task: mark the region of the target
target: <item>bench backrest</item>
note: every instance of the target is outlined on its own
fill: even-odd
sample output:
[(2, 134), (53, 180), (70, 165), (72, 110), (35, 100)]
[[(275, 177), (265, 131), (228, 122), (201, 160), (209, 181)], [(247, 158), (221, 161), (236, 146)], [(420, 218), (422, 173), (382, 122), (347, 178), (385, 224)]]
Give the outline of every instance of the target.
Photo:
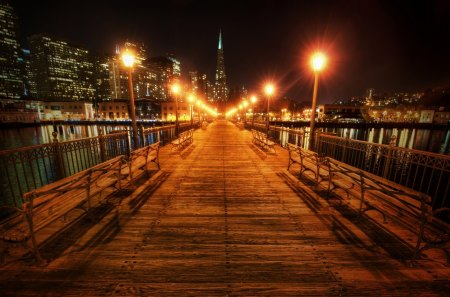
[(86, 202), (89, 202), (91, 189), (101, 183), (101, 178), (109, 178), (110, 182), (119, 181), (121, 177), (120, 171), (125, 161), (125, 156), (118, 156), (118, 157), (97, 165), (81, 172), (71, 176), (47, 185), (43, 187), (27, 193), (23, 195), (24, 202), (23, 207), (24, 212), (32, 227), (36, 231), (44, 227), (76, 207)]
[(386, 211), (394, 211), (398, 214), (397, 219), (402, 220), (413, 228), (417, 227), (417, 223), (411, 222), (411, 218), (414, 218), (413, 222), (421, 218), (423, 214), (430, 214), (432, 211), (431, 204), (431, 197), (425, 194), (395, 183), (384, 178), (377, 176), (331, 158), (326, 157), (325, 161), (329, 169), (330, 178), (336, 177), (344, 179), (359, 186), (360, 190), (367, 192), (369, 191), (374, 193), (379, 201), (388, 206)]
[(289, 143), (287, 143), (287, 147), (290, 159), (300, 159), (300, 154), (299, 147), (293, 144)]
[(149, 151), (147, 157), (147, 162), (152, 161), (157, 161), (159, 158), (159, 154), (160, 142), (157, 142), (150, 145), (149, 146)]

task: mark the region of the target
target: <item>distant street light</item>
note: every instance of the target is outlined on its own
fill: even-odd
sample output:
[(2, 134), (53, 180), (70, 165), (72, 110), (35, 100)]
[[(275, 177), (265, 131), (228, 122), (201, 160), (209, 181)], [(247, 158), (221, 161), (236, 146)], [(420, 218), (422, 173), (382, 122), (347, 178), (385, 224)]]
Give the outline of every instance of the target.
[(178, 84), (176, 82), (172, 87), (172, 91), (175, 95), (176, 108), (175, 117), (175, 135), (178, 136), (179, 130), (178, 112), (178, 95), (180, 91), (180, 88)]
[(246, 123), (246, 117), (247, 113), (248, 101), (246, 100), (243, 101), (244, 115), (244, 123)]
[(320, 52), (315, 52), (311, 58), (311, 66), (314, 72), (315, 77), (314, 82), (312, 105), (310, 123), (309, 149), (313, 150), (314, 140), (315, 118), (317, 101), (318, 85), (319, 76), (319, 72), (323, 70), (326, 66), (327, 58), (324, 54)]
[(190, 105), (190, 112), (191, 126), (191, 130), (193, 126), (193, 105), (195, 100), (195, 96), (191, 94), (191, 96), (190, 94), (188, 98)]
[(122, 61), (124, 65), (128, 70), (129, 91), (130, 95), (130, 108), (132, 124), (134, 147), (134, 149), (138, 149), (138, 136), (135, 109), (132, 78), (132, 71), (135, 59), (134, 55), (129, 51), (127, 49), (122, 55)]
[(266, 125), (267, 135), (269, 134), (269, 127), (270, 109), (270, 98), (271, 96), (274, 92), (274, 86), (270, 83), (269, 83), (265, 85), (264, 90), (264, 91), (267, 96), (267, 121)]
[(256, 96), (252, 96), (251, 98), (252, 110), (252, 129), (254, 126), (254, 106), (257, 100)]

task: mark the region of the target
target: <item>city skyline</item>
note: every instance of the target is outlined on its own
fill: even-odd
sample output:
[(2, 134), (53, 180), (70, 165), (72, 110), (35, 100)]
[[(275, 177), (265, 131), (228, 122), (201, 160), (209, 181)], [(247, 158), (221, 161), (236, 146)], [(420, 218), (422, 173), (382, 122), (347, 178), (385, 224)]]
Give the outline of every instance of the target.
[(293, 1), (248, 1), (241, 3), (218, 1), (211, 3), (204, 1), (153, 1), (149, 4), (140, 1), (116, 2), (44, 1), (30, 3), (20, 0), (13, 3), (19, 18), (21, 40), (33, 34), (44, 32), (86, 46), (89, 50), (112, 53), (114, 45), (127, 39), (146, 43), (150, 57), (170, 53), (180, 58), (185, 81), (189, 71), (205, 72), (212, 79), (215, 70), (218, 31), (222, 30), (227, 73), (230, 88), (244, 85), (251, 92), (259, 91), (265, 80), (273, 80), (278, 87), (278, 95), (288, 95), (299, 100), (310, 100), (312, 88), (312, 74), (306, 65), (305, 59), (313, 49), (320, 47), (330, 54), (330, 66), (322, 77), (318, 101), (326, 103), (340, 98), (360, 95), (369, 87), (388, 92), (421, 90), (428, 87), (446, 87), (450, 82), (448, 71), (450, 61), (446, 54), (450, 48), (448, 39), (449, 29), (445, 24), (449, 4), (441, 1), (411, 3), (407, 2), (369, 1), (362, 3), (351, 1), (330, 4), (326, 1), (304, 4)]

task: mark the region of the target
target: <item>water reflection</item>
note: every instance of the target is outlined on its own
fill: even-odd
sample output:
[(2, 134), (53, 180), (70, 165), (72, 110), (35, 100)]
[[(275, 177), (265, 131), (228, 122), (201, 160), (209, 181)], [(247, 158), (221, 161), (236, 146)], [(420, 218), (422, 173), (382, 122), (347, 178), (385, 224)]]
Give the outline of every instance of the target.
[[(344, 128), (326, 128), (325, 132), (335, 133), (338, 137), (348, 137), (352, 139), (367, 141), (380, 144), (390, 144), (392, 136), (396, 136), (395, 142), (396, 146), (407, 148), (427, 151), (444, 154), (450, 154), (450, 130), (439, 130), (417, 129), (396, 129), (374, 128), (366, 129)], [(287, 141), (287, 132), (283, 132), (280, 136), (280, 140), (283, 145)], [(304, 130), (308, 132), (308, 127)]]
[[(0, 129), (0, 150), (10, 149), (27, 146), (49, 143), (53, 141), (52, 133), (57, 130), (58, 134), (58, 141), (65, 141), (89, 137), (98, 136), (98, 125), (42, 125), (44, 126), (35, 127), (4, 129)], [(106, 134), (114, 130), (121, 130), (126, 129), (126, 126), (101, 126), (104, 130)]]

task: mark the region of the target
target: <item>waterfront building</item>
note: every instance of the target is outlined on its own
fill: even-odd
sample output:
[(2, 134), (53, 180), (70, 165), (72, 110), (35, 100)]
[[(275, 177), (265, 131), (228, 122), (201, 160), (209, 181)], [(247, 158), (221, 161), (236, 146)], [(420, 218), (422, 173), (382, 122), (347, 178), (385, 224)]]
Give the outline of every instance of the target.
[(29, 39), (31, 55), (31, 67), (35, 79), (38, 97), (49, 100), (62, 101), (87, 101), (91, 102), (95, 98), (94, 77), (94, 68), (87, 49), (54, 38), (40, 34), (31, 36)]
[(222, 38), (222, 33), (220, 30), (219, 37), (218, 47), (217, 54), (217, 63), (215, 76), (214, 97), (214, 101), (221, 102), (226, 102), (228, 99), (228, 89), (225, 70), (224, 54)]
[(0, 5), (0, 97), (5, 98), (20, 98), (23, 94), (24, 86), (23, 88), (22, 72), (20, 60), (20, 47), (19, 45), (16, 31), (18, 19), (14, 12), (13, 7), (8, 3), (1, 2)]
[(15, 99), (0, 99), (0, 123), (32, 123), (39, 122), (43, 115), (44, 102), (35, 100)]
[[(161, 102), (161, 117), (163, 121), (175, 121), (176, 119), (176, 111), (177, 103), (174, 101), (169, 101), (165, 102)], [(191, 106), (189, 102), (184, 101), (182, 102), (178, 102), (178, 118), (180, 122), (186, 121), (190, 121), (191, 117), (190, 116), (190, 110)], [(192, 118), (195, 118), (194, 114)]]
[(41, 116), (43, 120), (91, 120), (95, 118), (94, 115), (95, 114), (92, 103), (79, 101), (62, 101), (58, 102), (54, 101), (45, 101), (43, 111)]
[(362, 119), (361, 110), (361, 106), (350, 106), (330, 104), (319, 104), (317, 113), (319, 121), (334, 121), (348, 119), (353, 119), (358, 120)]
[(118, 100), (99, 102), (99, 111), (98, 118), (102, 120), (129, 120), (129, 99), (116, 99)]
[(136, 114), (139, 119), (150, 120), (157, 120), (161, 119), (161, 101), (157, 100), (153, 98), (139, 98), (135, 100), (136, 112)]
[(433, 123), (434, 116), (435, 112), (435, 110), (421, 110), (420, 115), (419, 123)]

